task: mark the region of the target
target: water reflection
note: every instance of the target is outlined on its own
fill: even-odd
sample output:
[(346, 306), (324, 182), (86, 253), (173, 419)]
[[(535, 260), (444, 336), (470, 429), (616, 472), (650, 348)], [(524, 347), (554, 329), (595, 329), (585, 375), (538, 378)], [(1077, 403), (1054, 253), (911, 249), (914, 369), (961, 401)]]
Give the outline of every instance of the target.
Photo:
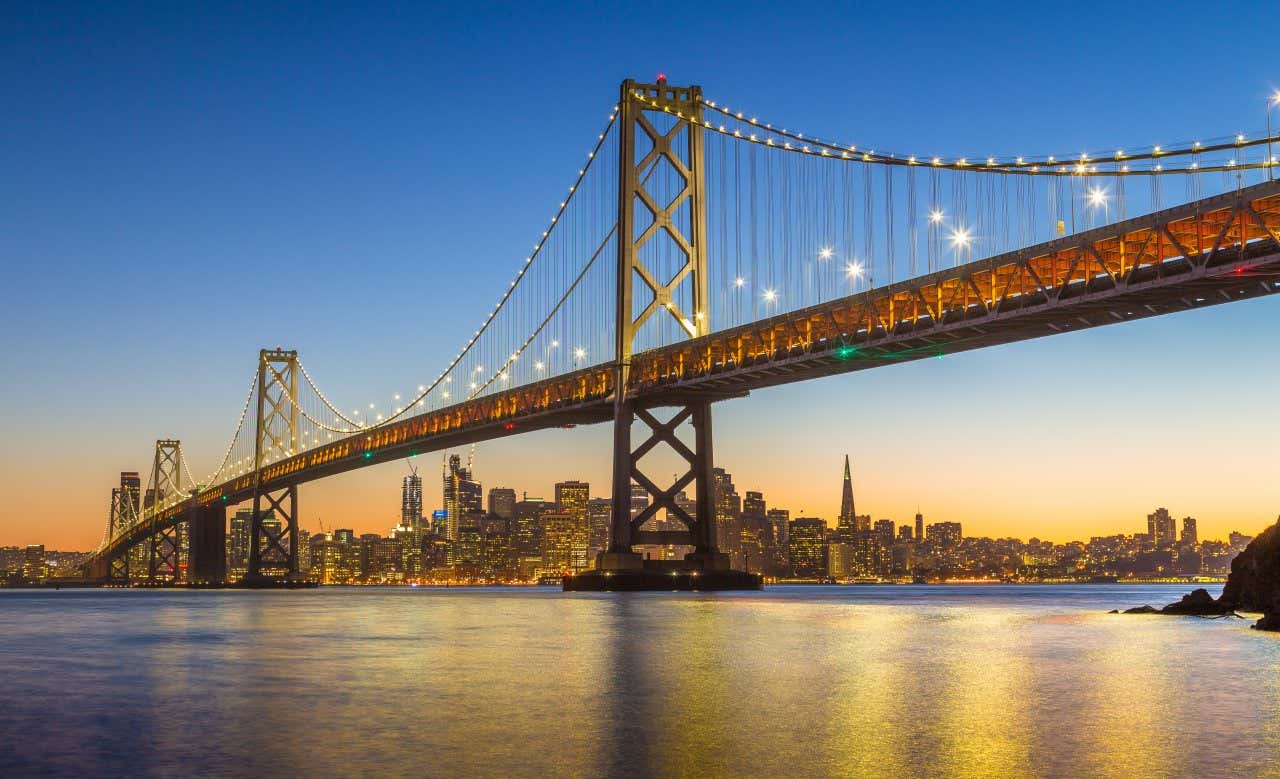
[(206, 774), (689, 776), (697, 775), (968, 776), (1280, 776), (1280, 639), (1248, 630), (1245, 623), (1106, 615), (1109, 607), (1173, 600), (1174, 590), (1094, 587), (915, 588), (787, 588), (723, 596), (687, 594), (565, 595), (543, 590), (326, 590), (306, 592), (0, 592), (0, 775)]

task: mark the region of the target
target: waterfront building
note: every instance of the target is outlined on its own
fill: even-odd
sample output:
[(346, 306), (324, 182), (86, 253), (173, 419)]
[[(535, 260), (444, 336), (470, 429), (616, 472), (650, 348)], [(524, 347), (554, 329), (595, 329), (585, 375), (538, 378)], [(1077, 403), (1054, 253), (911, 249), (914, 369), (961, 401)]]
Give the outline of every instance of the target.
[(854, 545), (833, 541), (827, 545), (828, 557), (828, 565), (827, 576), (838, 583), (849, 578), (853, 569), (854, 555)]
[(719, 550), (729, 556), (733, 568), (742, 569), (744, 564), (741, 540), (741, 499), (734, 486), (731, 475), (724, 468), (715, 467), (712, 472), (714, 490), (713, 494), (716, 536), (716, 542)]
[(825, 577), (827, 570), (826, 537), (827, 523), (823, 519), (802, 517), (791, 521), (789, 525), (789, 554), (792, 577), (806, 579), (820, 579)]
[(540, 498), (530, 498), (526, 495), (523, 500), (514, 505), (511, 526), (511, 542), (517, 554), (522, 557), (541, 557), (543, 533), (542, 515), (552, 507)]
[(44, 544), (32, 544), (25, 547), (23, 560), (22, 573), (23, 579), (28, 583), (38, 584), (44, 582), (48, 573)]
[(784, 578), (790, 575), (790, 555), (789, 542), (790, 513), (787, 509), (774, 508), (766, 510), (766, 519), (772, 530), (772, 552), (768, 574), (774, 577)]
[(252, 520), (252, 508), (238, 509), (229, 521), (229, 528), (226, 551), (227, 559), (227, 569), (229, 581), (234, 582), (240, 581), (247, 574)]
[(582, 553), (578, 553), (579, 525), (571, 514), (559, 511), (548, 511), (542, 515), (543, 528), (542, 561), (541, 570), (544, 575), (558, 575), (585, 567), (585, 538), (582, 539)]
[(612, 512), (612, 501), (608, 498), (592, 498), (588, 504), (588, 562), (593, 563), (597, 555), (607, 550), (609, 543)]

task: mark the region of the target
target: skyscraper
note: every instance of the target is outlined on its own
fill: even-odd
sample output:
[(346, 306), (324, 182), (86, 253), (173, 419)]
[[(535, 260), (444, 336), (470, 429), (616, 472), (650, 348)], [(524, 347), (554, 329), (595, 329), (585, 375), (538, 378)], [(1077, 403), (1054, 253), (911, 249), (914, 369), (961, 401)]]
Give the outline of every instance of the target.
[(801, 517), (790, 522), (789, 531), (789, 548), (791, 567), (791, 575), (796, 578), (811, 579), (825, 578), (827, 574), (826, 522), (819, 518), (805, 518)]
[(415, 531), (419, 530), (423, 520), (422, 483), (421, 478), (415, 469), (411, 474), (404, 477), (402, 485), (402, 513), (400, 526)]
[(588, 540), (588, 562), (594, 561), (596, 555), (607, 550), (609, 544), (610, 528), (612, 513), (612, 501), (608, 498), (594, 498), (589, 501), (588, 510), (589, 533)]
[(1198, 542), (1197, 520), (1189, 516), (1183, 519), (1183, 527), (1181, 539), (1182, 546), (1194, 547)]
[(489, 513), (504, 519), (511, 519), (514, 514), (514, 509), (516, 502), (516, 493), (514, 489), (503, 487), (490, 488), (488, 495), (488, 509)]
[(922, 513), (918, 512), (917, 513), (914, 518), (914, 539), (916, 543), (923, 543), (925, 540), (924, 521)]
[(846, 453), (842, 490), (841, 507), (837, 522), (837, 535), (841, 541), (847, 543), (851, 541), (857, 529), (857, 521), (851, 477), (851, 469), (848, 455)]
[(732, 476), (722, 468), (713, 468), (714, 493), (713, 497), (716, 534), (716, 542), (720, 551), (729, 555), (734, 568), (741, 569), (744, 564), (741, 541), (741, 500), (732, 481)]
[(252, 508), (238, 509), (230, 520), (227, 547), (227, 570), (229, 579), (234, 582), (243, 579), (247, 572), (248, 560), (250, 549), (250, 541)]
[(1148, 516), (1148, 535), (1153, 545), (1158, 549), (1172, 547), (1176, 542), (1176, 520), (1171, 516), (1166, 508), (1160, 507)]
[(889, 519), (883, 519), (875, 522), (874, 531), (883, 546), (887, 548), (893, 546), (895, 526), (893, 521)]
[(445, 531), (442, 535), (451, 542), (456, 542), (459, 538), (460, 529), (466, 522), (467, 516), (482, 514), (482, 488), (479, 482), (473, 481), (471, 470), (462, 466), (460, 456), (455, 454), (449, 457), (443, 475), (443, 501), (446, 514), (444, 519)]

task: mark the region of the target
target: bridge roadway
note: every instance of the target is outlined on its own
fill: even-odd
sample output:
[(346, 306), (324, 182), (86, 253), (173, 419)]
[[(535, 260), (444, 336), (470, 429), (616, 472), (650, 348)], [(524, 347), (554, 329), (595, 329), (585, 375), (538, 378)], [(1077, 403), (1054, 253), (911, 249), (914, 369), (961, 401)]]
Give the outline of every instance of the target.
[[(628, 393), (649, 406), (689, 396), (737, 397), (756, 389), (1269, 295), (1280, 289), (1280, 182), (1269, 182), (820, 304), (633, 356)], [(262, 484), (275, 489), (403, 457), (542, 429), (612, 420), (614, 364), (604, 363), (425, 413), (317, 447), (262, 468)], [(99, 554), (111, 558), (165, 525), (182, 521), (194, 507), (189, 498), (141, 521)], [(253, 497), (253, 472), (202, 490), (195, 499), (199, 506), (240, 503)]]

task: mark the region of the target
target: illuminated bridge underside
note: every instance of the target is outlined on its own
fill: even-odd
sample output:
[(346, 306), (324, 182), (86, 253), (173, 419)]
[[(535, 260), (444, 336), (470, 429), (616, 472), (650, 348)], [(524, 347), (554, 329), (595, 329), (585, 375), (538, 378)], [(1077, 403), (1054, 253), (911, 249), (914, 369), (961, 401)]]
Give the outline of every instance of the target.
[[(1274, 294), (1280, 286), (1280, 182), (1270, 182), (907, 281), (633, 356), (628, 392), (641, 406), (674, 403), (695, 396), (717, 398), (741, 396), (750, 390)], [(297, 484), (396, 458), (539, 429), (611, 421), (614, 365), (607, 363), (431, 412), (340, 440), (264, 467), (261, 482), (272, 488)], [(192, 502), (175, 505), (114, 539), (102, 555), (112, 558), (158, 529), (187, 518)], [(253, 496), (252, 472), (200, 492), (197, 504), (238, 503)]]

